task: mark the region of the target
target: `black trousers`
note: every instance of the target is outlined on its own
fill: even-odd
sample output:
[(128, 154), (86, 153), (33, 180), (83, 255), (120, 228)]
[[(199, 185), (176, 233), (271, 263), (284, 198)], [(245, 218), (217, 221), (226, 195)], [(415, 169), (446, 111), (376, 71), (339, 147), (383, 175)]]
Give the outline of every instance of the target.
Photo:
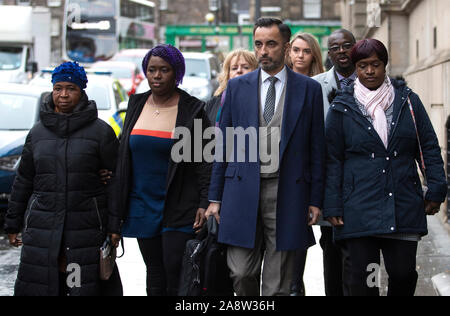
[(297, 250), (295, 254), (295, 258), (294, 267), (291, 284), (291, 296), (294, 292), (302, 296), (306, 296), (304, 282), (303, 278), (306, 264), (307, 254), (307, 250)]
[(418, 276), (416, 269), (416, 259), (418, 242), (371, 237), (344, 240), (349, 253), (350, 269), (350, 278), (349, 283), (351, 296), (379, 296), (379, 288), (373, 283), (379, 283), (378, 277), (375, 270), (376, 265), (380, 266), (380, 250), (383, 255), (386, 271), (388, 275), (388, 296), (414, 296), (416, 288)]
[(165, 232), (161, 236), (150, 239), (138, 239), (139, 247), (147, 269), (147, 296), (177, 296), (180, 279), (180, 275), (183, 255), (185, 250), (185, 246), (187, 241), (194, 238), (194, 234), (190, 234), (181, 232)]
[(344, 281), (348, 279), (346, 276), (349, 270), (348, 266), (349, 262), (345, 259), (348, 255), (345, 247), (342, 243), (333, 241), (333, 227), (321, 226), (321, 233), (320, 244), (323, 251), (323, 264), (324, 272), (325, 292), (326, 296), (349, 296), (349, 291), (348, 284)]

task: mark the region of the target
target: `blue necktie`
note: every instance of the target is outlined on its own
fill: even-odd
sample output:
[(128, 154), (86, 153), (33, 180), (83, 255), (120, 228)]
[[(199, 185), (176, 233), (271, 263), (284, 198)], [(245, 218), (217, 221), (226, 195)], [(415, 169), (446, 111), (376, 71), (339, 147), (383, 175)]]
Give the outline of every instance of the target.
[(349, 86), (355, 81), (351, 78), (345, 78), (341, 80), (341, 86)]

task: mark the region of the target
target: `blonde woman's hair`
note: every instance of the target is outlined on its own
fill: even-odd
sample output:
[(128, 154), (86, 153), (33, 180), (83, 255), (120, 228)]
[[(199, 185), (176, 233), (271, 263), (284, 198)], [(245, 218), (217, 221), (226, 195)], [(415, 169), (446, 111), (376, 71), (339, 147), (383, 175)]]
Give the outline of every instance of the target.
[(292, 49), (292, 45), (297, 39), (301, 39), (308, 43), (308, 44), (311, 49), (313, 57), (313, 60), (310, 68), (309, 77), (312, 77), (324, 72), (326, 71), (323, 64), (322, 55), (319, 43), (316, 38), (312, 35), (308, 33), (296, 33), (290, 43), (291, 44), (291, 48), (288, 55), (287, 62), (288, 66), (292, 69), (293, 68), (293, 64), (290, 58), (290, 51)]
[(252, 69), (255, 70), (258, 68), (258, 63), (254, 53), (250, 51), (243, 49), (238, 49), (230, 52), (227, 56), (223, 64), (222, 71), (219, 77), (219, 87), (216, 91), (214, 95), (217, 96), (221, 95), (225, 90), (227, 86), (228, 81), (230, 80), (231, 62), (236, 56), (238, 59), (242, 56)]

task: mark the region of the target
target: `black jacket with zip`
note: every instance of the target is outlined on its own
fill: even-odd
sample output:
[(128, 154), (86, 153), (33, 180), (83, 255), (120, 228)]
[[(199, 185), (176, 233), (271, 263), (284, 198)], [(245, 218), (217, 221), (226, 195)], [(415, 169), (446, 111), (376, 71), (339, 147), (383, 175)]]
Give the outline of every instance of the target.
[[(212, 164), (204, 161), (202, 154), (208, 140), (203, 140), (199, 143), (194, 140), (194, 121), (202, 129), (196, 131), (202, 134), (211, 124), (204, 110), (204, 103), (180, 89), (176, 89), (180, 96), (176, 126), (177, 130), (189, 130), (191, 138), (190, 161), (175, 162), (172, 156), (169, 162), (168, 175), (166, 185), (166, 195), (162, 226), (166, 227), (175, 228), (193, 225), (198, 208), (207, 208), (209, 204), (208, 194)], [(114, 216), (110, 218), (110, 227), (115, 227), (112, 232), (120, 233), (122, 225), (127, 217), (129, 210), (128, 208), (132, 177), (129, 143), (131, 132), (152, 92), (148, 92), (132, 96), (129, 101), (127, 113), (120, 144), (116, 174), (113, 180), (113, 191), (111, 203)], [(200, 155), (201, 159), (194, 159), (195, 154)], [(176, 151), (182, 153), (184, 151)]]
[(15, 295), (24, 296), (59, 296), (59, 259), (65, 257), (67, 265), (76, 264), (81, 268), (81, 286), (71, 288), (69, 295), (80, 296), (99, 295), (99, 249), (104, 241), (107, 233), (108, 211), (107, 187), (100, 182), (99, 169), (115, 170), (118, 141), (112, 128), (97, 117), (97, 110), (95, 102), (89, 100), (84, 92), (81, 100), (72, 114), (67, 115), (55, 113), (51, 93), (41, 104), (40, 121), (32, 128), (27, 137), (17, 174), (13, 187), (6, 218), (5, 231), (9, 233), (17, 233), (23, 229), (23, 245), (21, 259), (15, 289)]

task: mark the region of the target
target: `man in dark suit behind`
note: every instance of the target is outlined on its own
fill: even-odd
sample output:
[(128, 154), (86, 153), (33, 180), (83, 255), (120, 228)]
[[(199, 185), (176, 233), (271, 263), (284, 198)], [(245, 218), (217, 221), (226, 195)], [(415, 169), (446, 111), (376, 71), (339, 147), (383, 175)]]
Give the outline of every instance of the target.
[[(260, 18), (254, 28), (255, 53), (260, 65), (259, 70), (229, 81), (219, 126), (224, 140), (215, 151), (223, 153), (223, 159), (217, 160), (214, 164), (209, 195), (210, 204), (206, 216), (214, 215), (220, 222), (219, 241), (228, 245), (228, 263), (237, 295), (260, 296), (260, 276), (264, 250), (264, 264), (262, 276), (262, 296), (289, 295), (295, 249), (306, 249), (315, 244), (314, 235), (311, 226), (317, 222), (322, 205), (324, 182), (324, 162), (325, 152), (323, 103), (321, 86), (311, 79), (293, 72), (284, 65), (291, 35), (289, 27), (276, 19)], [(234, 141), (237, 135), (230, 136), (229, 127), (246, 131), (245, 141)], [(243, 160), (236, 159), (240, 154), (246, 156)], [(251, 155), (255, 148), (258, 155)]]

